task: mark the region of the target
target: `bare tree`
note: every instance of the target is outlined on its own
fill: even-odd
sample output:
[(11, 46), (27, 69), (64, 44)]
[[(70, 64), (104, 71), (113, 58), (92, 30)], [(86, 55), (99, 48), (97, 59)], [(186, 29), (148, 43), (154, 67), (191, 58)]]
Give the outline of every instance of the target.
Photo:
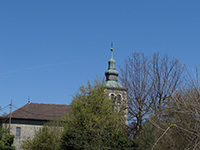
[(198, 72), (196, 72), (194, 76), (190, 75), (190, 72), (184, 69), (186, 72), (184, 81), (180, 88), (173, 93), (169, 101), (167, 98), (168, 104), (163, 108), (165, 108), (159, 116), (153, 116), (149, 117), (147, 121), (144, 124), (144, 128), (143, 132), (139, 135), (140, 144), (142, 148), (140, 149), (165, 150), (171, 149), (175, 150), (186, 149), (184, 150), (196, 149), (194, 150), (200, 149), (200, 91), (200, 87), (199, 83)]
[(160, 53), (154, 53), (151, 59), (151, 65), (150, 70), (151, 78), (153, 86), (151, 96), (152, 106), (152, 110), (155, 115), (157, 115), (162, 112), (163, 107), (164, 108), (171, 98), (173, 94), (177, 89), (179, 86), (181, 82), (181, 78), (180, 80), (183, 71), (183, 67), (182, 66), (178, 60), (174, 58), (169, 59), (171, 58), (167, 55), (163, 56), (163, 57), (158, 54)]
[(159, 53), (154, 53), (152, 57), (148, 57), (141, 53), (132, 53), (126, 60), (125, 58), (124, 66), (120, 67), (121, 74), (119, 79), (122, 83), (128, 90), (128, 116), (132, 123), (134, 121), (134, 126), (136, 133), (141, 129), (144, 119), (148, 117), (151, 113), (158, 114), (162, 108), (166, 105), (168, 99), (170, 98), (177, 88), (180, 82), (180, 78), (182, 73), (182, 67), (177, 59), (171, 59), (166, 55), (163, 57), (158, 54)]
[[(150, 119), (150, 121), (155, 128), (153, 132), (164, 134), (163, 133), (166, 135), (155, 138), (157, 139), (152, 149), (156, 149), (157, 150), (161, 149), (163, 150), (172, 149), (176, 150), (183, 149), (191, 150), (189, 149), (196, 149), (194, 150), (200, 149), (200, 94), (200, 87), (198, 83), (198, 74), (195, 74), (195, 78), (191, 77), (188, 73), (188, 71), (187, 70), (186, 79), (184, 82), (184, 85), (177, 91), (173, 94), (172, 99), (163, 112), (164, 112), (164, 115), (159, 115), (159, 119), (153, 118)], [(171, 129), (169, 126), (174, 125), (175, 128)], [(165, 129), (169, 129), (170, 130), (165, 131), (163, 130)]]
[[(173, 119), (171, 119), (177, 127), (176, 132), (179, 136), (177, 140), (177, 144), (180, 144), (184, 146), (183, 148), (186, 149), (200, 149), (200, 98), (200, 88), (198, 76), (198, 70), (196, 66), (193, 77), (186, 68), (186, 78), (184, 86), (175, 94), (174, 94), (173, 98), (172, 107), (169, 108), (168, 111), (170, 115)], [(181, 136), (182, 137), (182, 141), (178, 140)]]
[(151, 89), (152, 91), (153, 86), (149, 72), (150, 68), (150, 61), (148, 57), (144, 56), (144, 54), (140, 53), (133, 53), (126, 59), (123, 67), (120, 67), (121, 75), (119, 78), (122, 83), (128, 90), (128, 118), (135, 123), (133, 129), (137, 132), (140, 130), (144, 116), (148, 113), (152, 103), (153, 102), (149, 101), (150, 97)]

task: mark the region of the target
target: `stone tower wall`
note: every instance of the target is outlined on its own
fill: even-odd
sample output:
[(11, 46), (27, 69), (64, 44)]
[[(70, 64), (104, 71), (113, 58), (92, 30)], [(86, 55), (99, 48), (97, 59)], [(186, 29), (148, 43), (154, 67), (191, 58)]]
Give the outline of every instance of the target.
[[(123, 89), (124, 90), (116, 89), (112, 88), (114, 89), (106, 89), (105, 92), (109, 97), (111, 100), (111, 94), (114, 94), (115, 96), (115, 98), (118, 94), (121, 95), (121, 106), (122, 106), (126, 107), (124, 109), (125, 115), (125, 119), (127, 123), (127, 91)], [(116, 101), (116, 99), (114, 100)], [(116, 106), (116, 102), (115, 103)]]

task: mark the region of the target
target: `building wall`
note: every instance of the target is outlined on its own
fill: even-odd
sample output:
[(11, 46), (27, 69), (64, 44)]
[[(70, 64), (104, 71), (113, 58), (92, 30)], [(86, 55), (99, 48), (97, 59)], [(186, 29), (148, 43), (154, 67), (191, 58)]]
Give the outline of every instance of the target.
[[(16, 150), (21, 150), (20, 146), (21, 146), (23, 140), (26, 140), (27, 138), (31, 138), (33, 137), (35, 132), (39, 130), (39, 129), (43, 127), (43, 125), (41, 121), (40, 123), (36, 121), (30, 121), (34, 123), (32, 124), (26, 122), (28, 121), (24, 121), (24, 123), (22, 123), (21, 119), (19, 122), (18, 120), (19, 124), (16, 120), (12, 122), (15, 122), (11, 124), (10, 129), (10, 133), (14, 135), (15, 136), (13, 146), (17, 147), (16, 148)], [(17, 127), (20, 128), (21, 132), (20, 130), (20, 136), (17, 136), (16, 133)], [(9, 124), (8, 123), (4, 123), (3, 126), (5, 128), (9, 128)]]

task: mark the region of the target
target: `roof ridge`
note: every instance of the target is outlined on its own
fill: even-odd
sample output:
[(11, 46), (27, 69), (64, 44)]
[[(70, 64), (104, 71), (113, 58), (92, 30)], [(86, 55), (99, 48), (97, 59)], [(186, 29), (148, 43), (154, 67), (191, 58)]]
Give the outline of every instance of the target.
[[(44, 105), (42, 104), (47, 105), (69, 105), (67, 104), (59, 104), (47, 103), (35, 103), (32, 102), (28, 103), (29, 104), (41, 104)], [(24, 104), (24, 106), (25, 106), (25, 105)], [(26, 105), (27, 105), (27, 104), (26, 104)]]

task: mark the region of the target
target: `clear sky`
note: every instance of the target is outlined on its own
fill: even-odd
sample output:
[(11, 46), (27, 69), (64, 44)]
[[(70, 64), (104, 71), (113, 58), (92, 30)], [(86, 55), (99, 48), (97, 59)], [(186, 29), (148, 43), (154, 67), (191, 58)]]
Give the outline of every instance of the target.
[[(172, 57), (178, 58), (181, 62), (185, 64), (190, 68), (200, 64), (200, 0), (97, 0), (0, 0), (0, 106), (3, 107), (9, 104), (12, 98), (15, 108), (20, 107), (28, 102), (28, 95), (31, 102), (65, 104), (70, 104), (73, 95), (78, 89), (80, 85), (86, 84), (88, 80), (94, 79), (96, 75), (103, 77), (107, 67), (107, 62), (110, 57), (110, 44), (112, 40), (114, 44), (114, 57), (117, 65), (122, 65), (125, 58), (132, 52), (142, 52), (147, 55), (151, 55), (154, 51), (163, 54), (168, 54)], [(7, 107), (0, 112), (9, 111)]]

